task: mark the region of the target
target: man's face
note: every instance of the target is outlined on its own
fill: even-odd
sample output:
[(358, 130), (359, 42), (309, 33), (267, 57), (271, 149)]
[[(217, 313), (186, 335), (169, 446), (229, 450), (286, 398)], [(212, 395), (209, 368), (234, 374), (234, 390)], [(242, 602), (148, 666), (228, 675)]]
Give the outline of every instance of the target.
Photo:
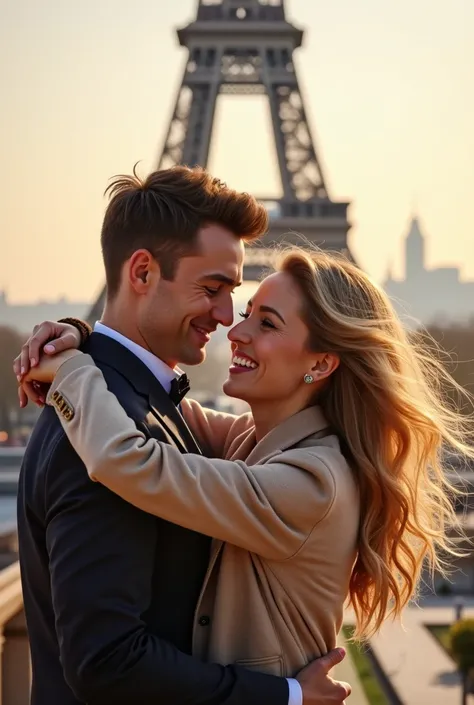
[(173, 282), (158, 278), (157, 285), (141, 300), (139, 316), (140, 334), (151, 351), (172, 367), (179, 363), (194, 365), (201, 363), (205, 358), (205, 346), (218, 325), (230, 326), (233, 321), (233, 309), (232, 294), (236, 286), (241, 285), (244, 254), (244, 243), (224, 227), (217, 225), (209, 225), (201, 229), (198, 234), (199, 251), (196, 256), (184, 257), (179, 261)]

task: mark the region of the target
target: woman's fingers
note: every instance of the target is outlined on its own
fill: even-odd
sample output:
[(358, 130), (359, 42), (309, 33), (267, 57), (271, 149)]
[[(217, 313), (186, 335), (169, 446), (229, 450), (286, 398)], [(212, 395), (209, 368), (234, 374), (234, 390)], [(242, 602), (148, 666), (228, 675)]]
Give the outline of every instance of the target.
[(78, 342), (78, 333), (73, 331), (66, 331), (59, 337), (53, 340), (50, 340), (44, 347), (44, 352), (50, 355), (53, 355), (66, 350), (72, 349), (76, 349), (79, 347)]
[(47, 387), (35, 381), (23, 381), (19, 388), (19, 395), (20, 405), (23, 409), (27, 404), (29, 400), (41, 407), (44, 406), (47, 392)]
[(23, 389), (21, 385), (18, 388), (19, 405), (22, 408), (26, 407), (28, 403), (28, 397)]
[(47, 355), (51, 356), (66, 350), (79, 348), (81, 341), (81, 336), (79, 331), (73, 326), (69, 324), (46, 321), (34, 327), (32, 334), (22, 347), (20, 354), (13, 360), (13, 370), (19, 382), (30, 370), (30, 369), (37, 366), (44, 351)]

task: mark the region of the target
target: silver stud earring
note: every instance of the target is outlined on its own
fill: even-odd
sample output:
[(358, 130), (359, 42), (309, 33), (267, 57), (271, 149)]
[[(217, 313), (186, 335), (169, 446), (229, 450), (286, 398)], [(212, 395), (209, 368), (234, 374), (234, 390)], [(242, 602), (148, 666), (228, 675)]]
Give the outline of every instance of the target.
[(314, 377), (310, 374), (305, 374), (304, 378), (304, 382), (307, 384), (312, 384), (314, 381)]

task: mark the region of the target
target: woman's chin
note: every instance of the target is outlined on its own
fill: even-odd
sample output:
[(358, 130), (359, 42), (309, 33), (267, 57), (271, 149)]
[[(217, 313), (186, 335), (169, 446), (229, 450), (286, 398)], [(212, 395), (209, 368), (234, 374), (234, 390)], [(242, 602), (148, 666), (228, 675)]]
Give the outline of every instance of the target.
[(229, 376), (223, 385), (223, 391), (227, 396), (245, 401), (247, 401), (250, 396), (250, 389), (248, 385), (233, 379), (233, 376)]

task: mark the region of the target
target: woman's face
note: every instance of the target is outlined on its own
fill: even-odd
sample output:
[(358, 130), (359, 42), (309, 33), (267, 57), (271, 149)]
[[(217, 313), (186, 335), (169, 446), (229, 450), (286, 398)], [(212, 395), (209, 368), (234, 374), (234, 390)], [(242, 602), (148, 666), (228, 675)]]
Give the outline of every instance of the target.
[[(241, 399), (251, 404), (272, 401), (277, 405), (288, 404), (294, 408), (293, 412), (308, 405), (315, 393), (318, 381), (329, 374), (335, 367), (331, 367), (330, 355), (311, 352), (307, 349), (308, 330), (301, 317), (302, 298), (290, 275), (284, 272), (277, 272), (264, 280), (242, 314), (243, 320), (229, 331), (228, 337), (231, 342), (232, 360), (228, 378), (224, 384), (224, 391), (227, 395)], [(308, 374), (314, 375), (315, 384), (304, 383), (304, 377)]]

